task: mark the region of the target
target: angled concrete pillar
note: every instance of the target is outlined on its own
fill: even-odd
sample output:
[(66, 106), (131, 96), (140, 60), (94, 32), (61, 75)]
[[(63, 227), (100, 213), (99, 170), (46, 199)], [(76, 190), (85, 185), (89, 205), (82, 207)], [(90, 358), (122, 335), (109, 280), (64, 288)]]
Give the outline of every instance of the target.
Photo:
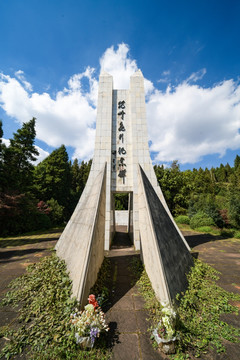
[[(149, 153), (144, 90), (144, 77), (139, 69), (135, 74), (130, 77), (130, 88), (126, 90), (114, 90), (112, 76), (103, 71), (100, 76), (99, 83), (95, 146), (93, 161), (89, 177), (84, 191), (73, 215), (57, 244), (57, 254), (66, 261), (73, 283), (73, 292), (83, 303), (86, 299), (87, 293), (95, 280), (103, 257), (103, 249), (109, 250), (114, 234), (115, 228), (113, 196), (116, 193), (129, 193), (129, 232), (136, 250), (141, 250), (147, 271), (158, 299), (171, 302), (175, 299), (176, 293), (184, 290), (186, 286), (186, 273), (192, 264), (192, 260), (187, 243), (175, 223), (166, 203), (156, 178)], [(96, 228), (101, 239), (96, 241)], [(96, 260), (96, 266), (88, 268)]]

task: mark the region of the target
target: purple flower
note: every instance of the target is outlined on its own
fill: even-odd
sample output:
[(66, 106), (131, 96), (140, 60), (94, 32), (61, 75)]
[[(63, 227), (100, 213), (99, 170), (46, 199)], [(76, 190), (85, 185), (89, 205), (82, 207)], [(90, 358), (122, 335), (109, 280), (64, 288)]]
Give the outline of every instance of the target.
[(90, 335), (92, 346), (93, 346), (95, 341), (98, 336), (99, 332), (99, 329), (97, 327), (93, 327), (93, 329), (92, 327), (90, 331)]

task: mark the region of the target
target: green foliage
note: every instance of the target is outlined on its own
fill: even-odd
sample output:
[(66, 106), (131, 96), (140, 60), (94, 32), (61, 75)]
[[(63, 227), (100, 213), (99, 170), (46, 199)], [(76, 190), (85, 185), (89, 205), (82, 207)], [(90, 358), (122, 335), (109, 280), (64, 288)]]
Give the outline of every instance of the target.
[(70, 165), (68, 161), (68, 155), (66, 149), (63, 144), (61, 147), (53, 151), (49, 156), (36, 166), (34, 173), (34, 183), (35, 193), (38, 198), (42, 200), (47, 201), (53, 198), (59, 203), (57, 204), (64, 206), (66, 212), (66, 216), (70, 216), (68, 209), (70, 194), (71, 182), (70, 169)]
[(190, 220), (190, 227), (193, 229), (200, 228), (198, 227), (205, 226), (209, 226), (214, 225), (214, 222), (212, 218), (205, 213), (203, 212), (197, 212)]
[(212, 231), (212, 228), (209, 226), (199, 226), (201, 227), (197, 227), (195, 230), (200, 232), (204, 232), (208, 233)]
[(176, 223), (181, 224), (189, 224), (190, 222), (190, 220), (188, 216), (184, 215), (180, 215), (175, 218)]
[[(195, 265), (188, 275), (189, 286), (185, 294), (177, 295), (177, 300), (179, 304), (178, 310), (177, 331), (177, 335), (180, 340), (177, 345), (177, 354), (170, 358), (177, 360), (189, 359), (189, 354), (199, 357), (209, 350), (209, 346), (213, 345), (219, 353), (226, 350), (223, 345), (224, 339), (233, 342), (237, 341), (240, 334), (240, 330), (235, 328), (220, 319), (221, 315), (225, 313), (236, 313), (238, 309), (230, 304), (229, 301), (240, 301), (240, 295), (229, 293), (216, 284), (218, 272), (206, 264), (198, 260), (195, 260)], [(161, 317), (161, 306), (156, 298), (149, 279), (140, 260), (135, 259), (132, 264), (133, 273), (138, 280), (137, 285), (146, 302), (146, 307), (150, 313), (150, 319), (152, 324), (150, 331), (155, 328)]]
[(3, 131), (2, 126), (2, 122), (0, 119), (0, 193), (3, 190), (3, 188), (2, 190), (4, 180), (3, 171), (4, 157), (4, 153), (6, 148), (5, 144), (2, 143)]
[(110, 275), (110, 261), (108, 258), (104, 258), (103, 262), (97, 276), (97, 280), (93, 287), (90, 289), (90, 293), (94, 294), (99, 304), (103, 309), (104, 311), (104, 306), (107, 304), (109, 296), (108, 283), (108, 282)]
[(57, 200), (53, 199), (48, 200), (47, 203), (49, 207), (50, 211), (49, 216), (53, 225), (57, 225), (62, 224), (64, 219), (63, 215), (64, 207), (58, 204)]
[(80, 165), (79, 164), (77, 159), (75, 159), (71, 167), (71, 183), (72, 201), (73, 205), (72, 209), (73, 211), (83, 191), (87, 181), (91, 167), (92, 161), (86, 162), (82, 161)]
[(235, 231), (234, 234), (234, 238), (240, 239), (240, 231)]
[(117, 193), (114, 195), (115, 203), (115, 210), (128, 210), (128, 193)]
[(37, 201), (30, 193), (20, 194), (8, 194), (0, 193), (0, 234), (3, 236), (14, 234), (18, 234), (39, 229), (44, 229), (49, 228), (51, 224), (50, 220), (47, 215), (40, 212), (37, 208)]
[(30, 358), (35, 359), (105, 359), (109, 358), (105, 349), (94, 349), (88, 352), (80, 351), (75, 339), (74, 329), (70, 323), (70, 315), (74, 310), (78, 304), (75, 298), (71, 298), (71, 282), (66, 271), (65, 263), (57, 258), (56, 255), (44, 258), (40, 263), (27, 267), (27, 274), (18, 278), (11, 283), (12, 290), (6, 296), (1, 305), (9, 305), (16, 306), (21, 303), (19, 322), (19, 326), (15, 329), (9, 329), (1, 334), (11, 338), (11, 342), (4, 347), (0, 355), (4, 355), (8, 359), (12, 356), (28, 350)]
[(230, 229), (222, 228), (224, 229), (221, 229), (220, 235), (223, 237), (228, 238), (232, 238), (234, 235), (234, 231)]
[(13, 139), (10, 139), (10, 145), (5, 148), (4, 155), (3, 164), (4, 180), (4, 189), (18, 191), (18, 193), (24, 192), (32, 187), (33, 173), (34, 166), (33, 166), (32, 162), (36, 160), (36, 156), (39, 155), (38, 151), (34, 145), (35, 135), (36, 137), (35, 127), (36, 119), (34, 118), (27, 123), (23, 123), (22, 128), (17, 130), (17, 131), (14, 135)]
[(234, 166), (235, 170), (239, 167), (240, 163), (240, 156), (238, 155), (236, 155), (236, 157), (234, 161)]
[[(238, 189), (234, 188), (230, 190), (229, 199), (229, 217), (232, 225), (237, 228), (240, 228), (240, 189)], [(240, 170), (240, 167), (239, 168)]]
[(159, 167), (156, 166), (154, 167), (157, 178), (162, 190), (168, 205), (171, 211), (175, 215), (181, 214), (182, 210), (188, 208), (188, 200), (186, 195), (191, 187), (191, 182), (188, 181), (189, 176), (192, 174), (188, 172), (186, 174), (180, 171), (179, 166), (175, 160), (171, 166), (171, 168), (164, 169), (163, 166)]
[[(211, 194), (205, 195), (206, 194), (202, 194), (200, 195), (196, 195), (190, 200), (189, 205), (189, 210), (188, 208), (189, 216), (191, 217), (197, 213), (202, 212), (213, 219), (215, 225), (216, 225), (221, 228), (222, 228), (224, 224), (224, 220), (220, 212), (217, 208), (216, 202), (215, 200), (215, 196)], [(211, 224), (207, 224), (205, 225), (209, 225)]]
[(192, 349), (195, 356), (199, 357), (201, 353), (207, 351), (210, 344), (215, 346), (217, 352), (225, 351), (223, 344), (223, 339), (233, 342), (237, 342), (237, 338), (240, 334), (240, 330), (233, 327), (220, 319), (221, 314), (228, 313), (237, 312), (237, 308), (229, 304), (229, 300), (240, 300), (240, 296), (226, 291), (216, 285), (217, 276), (218, 272), (209, 266), (196, 259), (194, 266), (188, 276), (189, 285), (188, 289), (180, 301), (180, 305), (178, 309), (179, 319), (179, 325), (180, 346), (184, 349)]

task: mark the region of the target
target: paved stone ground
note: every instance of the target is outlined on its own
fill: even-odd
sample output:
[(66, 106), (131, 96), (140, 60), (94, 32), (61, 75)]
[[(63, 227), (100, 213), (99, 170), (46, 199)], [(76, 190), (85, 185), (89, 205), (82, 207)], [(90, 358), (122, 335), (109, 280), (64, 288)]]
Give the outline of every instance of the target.
[[(183, 232), (183, 233), (189, 245), (200, 259), (212, 266), (221, 273), (217, 284), (227, 291), (240, 294), (240, 239), (224, 239), (219, 236), (215, 236), (208, 234), (198, 234), (188, 231)], [(236, 360), (240, 359), (240, 343), (231, 343), (225, 340), (224, 344), (226, 348), (226, 353), (217, 354), (213, 351), (206, 355), (200, 358), (204, 360)], [(226, 314), (222, 316), (222, 320), (236, 327), (240, 327), (240, 315), (230, 314)], [(240, 302), (235, 302), (234, 305), (240, 309)]]
[[(34, 235), (22, 237), (15, 237), (4, 240), (0, 240), (0, 301), (9, 289), (8, 288), (9, 283), (14, 279), (25, 273), (25, 270), (28, 265), (38, 262), (43, 256), (49, 255), (61, 233), (57, 230), (53, 230), (50, 234)], [(16, 322), (17, 311), (10, 307), (0, 307), (0, 327), (7, 325), (17, 326), (17, 320)], [(0, 351), (7, 341), (0, 337)], [(15, 359), (25, 359), (25, 355), (23, 353), (22, 355), (15, 357)]]
[[(132, 258), (140, 256), (134, 250), (125, 234), (121, 234), (116, 239), (111, 250), (108, 254), (110, 259), (112, 272), (111, 287), (113, 291), (111, 297), (111, 302), (106, 315), (110, 325), (112, 338), (111, 339), (113, 347), (113, 359), (117, 360), (120, 359), (128, 360), (137, 359), (166, 359), (167, 357), (154, 350), (151, 345), (148, 332), (145, 330), (150, 326), (146, 319), (149, 316), (144, 308), (144, 302), (135, 285), (129, 268)], [(189, 244), (198, 255), (198, 257), (222, 272), (220, 276), (219, 285), (229, 291), (240, 293), (240, 240), (232, 239), (224, 239), (206, 234), (198, 234), (191, 232), (183, 232)], [(56, 231), (49, 235), (34, 236), (19, 238), (19, 237), (6, 240), (0, 240), (0, 298), (2, 298), (7, 291), (7, 286), (11, 280), (24, 273), (26, 268), (29, 264), (37, 262), (42, 257), (48, 255), (59, 237), (60, 233)], [(201, 359), (208, 360), (223, 360), (227, 359), (236, 360), (240, 359), (240, 344), (234, 344), (226, 342), (227, 353), (219, 355), (213, 352), (201, 357)], [(14, 322), (16, 317), (16, 311), (10, 308), (0, 308), (0, 326), (6, 325)], [(240, 317), (233, 314), (223, 316), (223, 320), (228, 322), (236, 326), (240, 325)], [(0, 348), (5, 343), (4, 339), (0, 339)], [(240, 308), (240, 303), (235, 304)]]
[(113, 339), (113, 359), (116, 360), (145, 360), (166, 359), (159, 352), (152, 347), (150, 339), (150, 334), (147, 330), (151, 326), (147, 320), (149, 316), (147, 311), (144, 307), (144, 300), (138, 290), (131, 272), (131, 263), (134, 258), (140, 258), (139, 252), (134, 251), (134, 248), (131, 244), (127, 233), (124, 228), (118, 227), (117, 231), (123, 231), (115, 234), (114, 242), (110, 251), (105, 255), (110, 259), (112, 276), (110, 286), (112, 293), (110, 299), (111, 305), (106, 313), (106, 320), (110, 325), (110, 339)]

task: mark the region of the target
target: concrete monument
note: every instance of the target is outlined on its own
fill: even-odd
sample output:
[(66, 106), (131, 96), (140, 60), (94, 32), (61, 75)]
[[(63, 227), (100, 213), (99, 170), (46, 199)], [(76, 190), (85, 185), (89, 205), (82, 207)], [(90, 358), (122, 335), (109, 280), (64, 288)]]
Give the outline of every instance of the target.
[(94, 156), (90, 173), (85, 189), (73, 214), (56, 246), (58, 256), (65, 260), (73, 282), (73, 293), (84, 306), (90, 289), (96, 280), (98, 271), (103, 260), (105, 250), (109, 250), (115, 232), (114, 193), (129, 193), (128, 226), (129, 233), (136, 250), (140, 250), (145, 267), (157, 297), (161, 301), (173, 302), (177, 293), (186, 289), (186, 273), (193, 264), (189, 247), (175, 223), (166, 203), (156, 178), (149, 153), (144, 90), (144, 77), (139, 69), (135, 74), (130, 77), (130, 88), (126, 90), (113, 90), (113, 77), (105, 72), (101, 73), (99, 81), (96, 133)]

